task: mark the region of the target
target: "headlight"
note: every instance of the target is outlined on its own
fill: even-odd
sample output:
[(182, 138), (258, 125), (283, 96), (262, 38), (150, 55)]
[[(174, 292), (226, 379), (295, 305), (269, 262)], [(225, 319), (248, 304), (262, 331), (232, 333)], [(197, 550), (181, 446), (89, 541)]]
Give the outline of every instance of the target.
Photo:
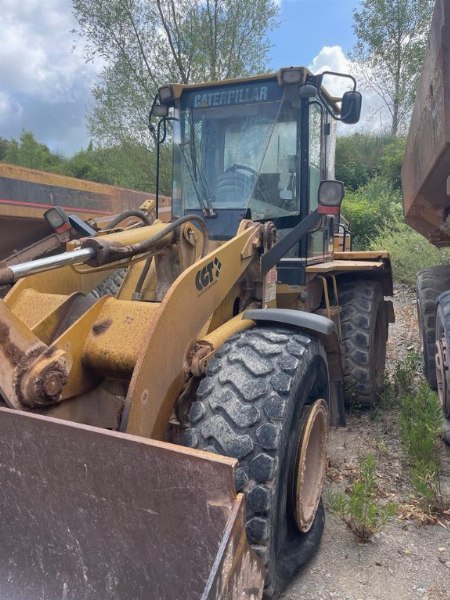
[(159, 95), (160, 103), (164, 104), (172, 102), (174, 99), (173, 89), (172, 86), (164, 86), (159, 88)]

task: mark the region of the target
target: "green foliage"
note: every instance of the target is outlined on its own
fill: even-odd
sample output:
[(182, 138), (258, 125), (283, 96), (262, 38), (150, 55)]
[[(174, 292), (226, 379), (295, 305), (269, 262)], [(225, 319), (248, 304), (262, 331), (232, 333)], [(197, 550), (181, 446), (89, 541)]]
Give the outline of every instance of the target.
[(383, 222), (368, 244), (369, 249), (383, 249), (390, 253), (393, 269), (395, 281), (415, 285), (417, 272), (421, 269), (435, 265), (448, 263), (450, 259), (450, 250), (437, 248), (403, 222), (401, 209), (399, 213), (391, 212), (390, 217)]
[(410, 477), (412, 483), (425, 509), (431, 512), (442, 506), (440, 483), (441, 468), (439, 454), (439, 437), (442, 431), (443, 423), (442, 409), (435, 393), (430, 390), (424, 381), (416, 389), (406, 386), (406, 393), (403, 393), (401, 400), (400, 428), (402, 440), (408, 456)]
[(343, 181), (347, 190), (355, 190), (366, 185), (372, 178), (381, 176), (389, 182), (395, 188), (400, 188), (400, 175), (405, 143), (405, 138), (394, 138), (389, 135), (366, 133), (357, 133), (350, 136), (338, 137), (336, 147), (336, 179)]
[(151, 100), (160, 86), (173, 82), (190, 83), (236, 77), (263, 72), (267, 68), (269, 50), (268, 33), (276, 27), (279, 7), (275, 0), (207, 0), (160, 0), (156, 2), (120, 0), (73, 0), (74, 13), (79, 25), (79, 33), (84, 39), (88, 59), (100, 55), (105, 65), (93, 90), (95, 105), (89, 121), (91, 133), (99, 143), (112, 145), (129, 138), (141, 143), (149, 142), (146, 121)]
[(346, 193), (342, 206), (342, 212), (349, 222), (352, 234), (353, 248), (357, 250), (366, 250), (372, 239), (377, 237), (379, 232), (401, 212), (401, 198), (399, 192), (393, 189), (391, 183), (380, 177), (372, 179), (365, 185), (353, 192)]
[(360, 64), (361, 72), (367, 85), (377, 93), (390, 115), (390, 132), (394, 135), (406, 128), (411, 108), (415, 100), (416, 89), (424, 54), (434, 1), (430, 0), (363, 0), (360, 8), (354, 11), (354, 30), (357, 40), (351, 58)]
[[(154, 191), (156, 187), (156, 152), (148, 150), (145, 146), (130, 141), (107, 148), (95, 148), (91, 145), (87, 150), (80, 151), (62, 164), (58, 172), (65, 175), (144, 191)], [(171, 148), (164, 145), (161, 150), (161, 170), (160, 191), (164, 194), (171, 194)]]
[[(107, 148), (101, 147), (96, 149), (91, 141), (87, 149), (79, 152), (67, 159), (51, 152), (48, 147), (36, 141), (32, 133), (24, 130), (19, 140), (8, 140), (0, 138), (0, 161), (17, 165), (87, 180), (139, 190), (148, 191), (154, 191), (156, 187), (156, 152), (132, 141), (126, 141)], [(172, 162), (170, 145), (163, 145), (161, 149), (160, 184), (160, 192), (167, 195), (171, 195), (171, 180)]]
[(441, 467), (439, 453), (440, 440), (443, 424), (442, 410), (435, 393), (431, 391), (421, 375), (422, 357), (416, 352), (410, 351), (397, 365), (392, 379), (386, 387), (384, 394), (388, 402), (395, 398), (395, 405), (400, 407), (399, 419), (401, 438), (408, 457), (410, 480), (424, 509), (431, 513), (442, 508), (442, 500), (440, 486)]
[(373, 535), (396, 514), (396, 507), (394, 503), (390, 502), (384, 505), (380, 504), (377, 498), (376, 471), (376, 463), (373, 455), (368, 455), (360, 462), (360, 475), (359, 480), (353, 483), (348, 493), (332, 493), (329, 497), (329, 506), (331, 510), (341, 516), (359, 542), (368, 542)]
[(398, 363), (393, 378), (394, 395), (395, 394), (397, 398), (413, 394), (417, 386), (418, 379), (420, 375), (422, 363), (422, 358), (420, 354), (413, 351), (409, 351), (403, 360)]
[(346, 193), (342, 207), (343, 215), (348, 219), (352, 233), (354, 250), (366, 250), (373, 239), (378, 238), (380, 232), (401, 220), (402, 208), (401, 191), (401, 169), (405, 143), (405, 138), (397, 138), (387, 135), (377, 135), (365, 133), (338, 139), (336, 151), (336, 177), (344, 182)]
[(406, 137), (399, 137), (389, 137), (382, 154), (380, 157), (380, 168), (382, 176), (388, 180), (394, 189), (399, 190), (401, 189), (401, 172), (405, 149), (406, 143)]
[(58, 166), (62, 164), (64, 158), (51, 152), (47, 146), (36, 141), (31, 131), (23, 130), (18, 141), (14, 140), (0, 140), (0, 160), (4, 162), (30, 168), (48, 171), (57, 170)]

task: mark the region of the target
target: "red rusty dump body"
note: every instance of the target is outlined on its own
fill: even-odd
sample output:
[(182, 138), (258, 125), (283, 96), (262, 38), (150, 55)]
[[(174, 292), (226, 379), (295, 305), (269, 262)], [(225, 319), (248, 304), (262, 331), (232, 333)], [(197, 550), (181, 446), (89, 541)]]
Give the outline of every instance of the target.
[[(76, 214), (83, 219), (112, 216), (128, 209), (136, 209), (144, 202), (155, 195), (140, 191), (136, 191), (20, 167), (0, 162), (0, 259), (49, 235), (52, 231), (46, 221), (42, 217), (44, 212), (54, 206), (61, 206), (70, 214)], [(160, 197), (160, 220), (170, 221), (170, 197)]]
[(407, 223), (438, 246), (450, 246), (450, 216), (446, 224), (447, 217), (450, 213), (450, 186), (449, 182), (450, 170), (450, 0), (437, 0), (435, 7), (426, 53), (410, 127), (403, 166), (402, 177), (404, 212)]

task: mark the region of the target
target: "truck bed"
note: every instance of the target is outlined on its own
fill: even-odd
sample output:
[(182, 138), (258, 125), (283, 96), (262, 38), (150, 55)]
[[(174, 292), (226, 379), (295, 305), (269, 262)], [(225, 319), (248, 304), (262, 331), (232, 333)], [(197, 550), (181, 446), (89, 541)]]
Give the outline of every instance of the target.
[(404, 211), (407, 223), (437, 246), (450, 246), (450, 109), (450, 0), (437, 0), (435, 6), (425, 58), (410, 126), (402, 172), (402, 180)]
[[(15, 251), (31, 244), (51, 233), (49, 226), (42, 217), (44, 212), (53, 206), (62, 206), (69, 214), (73, 213), (84, 219), (112, 216), (128, 209), (137, 209), (147, 198), (154, 198), (154, 194), (68, 177), (7, 164), (0, 162), (0, 259), (10, 255)], [(166, 221), (170, 220), (170, 198), (160, 196), (160, 218)]]

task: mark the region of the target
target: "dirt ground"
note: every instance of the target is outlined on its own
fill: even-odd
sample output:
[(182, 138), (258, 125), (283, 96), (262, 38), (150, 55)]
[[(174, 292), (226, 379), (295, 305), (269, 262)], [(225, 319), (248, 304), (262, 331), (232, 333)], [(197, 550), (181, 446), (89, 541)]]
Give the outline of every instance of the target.
[[(400, 507), (399, 514), (367, 544), (359, 544), (340, 518), (327, 511), (325, 531), (320, 550), (313, 560), (303, 569), (282, 596), (284, 600), (450, 600), (450, 514), (441, 518), (434, 524), (423, 524), (414, 499), (414, 494), (409, 482), (407, 464), (400, 440), (396, 410), (393, 408), (347, 415), (347, 429), (339, 429), (331, 433), (325, 500), (328, 492), (345, 489), (357, 477), (359, 460), (369, 453), (376, 457), (379, 495), (381, 500), (392, 500)], [(394, 304), (397, 322), (390, 327), (387, 365), (388, 373), (392, 374), (396, 363), (404, 357), (409, 350), (420, 350), (414, 291), (404, 285), (395, 289)], [(442, 445), (443, 474), (441, 485), (450, 502), (450, 452)]]

